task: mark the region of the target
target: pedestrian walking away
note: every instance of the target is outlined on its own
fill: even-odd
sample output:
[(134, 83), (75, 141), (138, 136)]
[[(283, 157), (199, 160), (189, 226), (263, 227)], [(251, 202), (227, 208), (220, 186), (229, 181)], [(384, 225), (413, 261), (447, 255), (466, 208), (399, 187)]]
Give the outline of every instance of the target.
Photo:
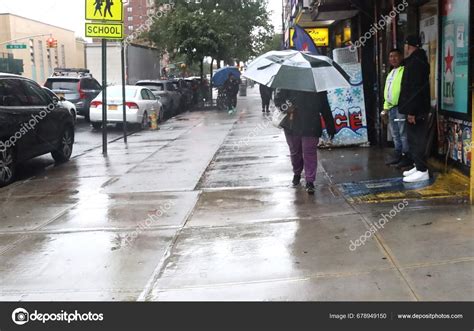
[(228, 78), (224, 84), (224, 88), (227, 98), (227, 106), (229, 113), (234, 113), (236, 109), (237, 103), (237, 97), (239, 90), (240, 79), (236, 78), (231, 72), (228, 77)]
[(287, 110), (288, 115), (281, 125), (284, 129), (286, 138), (289, 148), (294, 175), (292, 183), (294, 187), (299, 186), (301, 179), (301, 175), (304, 169), (306, 184), (306, 191), (310, 194), (314, 194), (315, 190), (314, 183), (316, 178), (317, 166), (317, 148), (322, 132), (321, 114), (323, 116), (328, 134), (332, 140), (336, 132), (334, 120), (330, 108), (327, 97), (327, 92), (311, 92), (284, 90), (280, 90), (275, 97), (275, 104), (283, 110)]
[(407, 128), (406, 115), (400, 114), (398, 107), (400, 93), (402, 80), (404, 73), (404, 66), (402, 65), (403, 55), (399, 49), (392, 49), (389, 54), (389, 59), (391, 70), (388, 75), (386, 81), (384, 93), (384, 109), (382, 113), (383, 118), (388, 118), (394, 144), (395, 150), (392, 155), (389, 156), (386, 162), (387, 165), (395, 165), (400, 168), (405, 168), (414, 164), (409, 155), (409, 149), (407, 133)]
[(271, 111), (269, 110), (271, 98), (272, 100), (273, 89), (263, 84), (260, 84), (259, 88), (262, 101), (262, 111), (263, 113), (267, 112), (267, 113)]
[(430, 85), (429, 81), (430, 67), (426, 53), (421, 47), (421, 42), (419, 36), (410, 36), (406, 38), (405, 47), (405, 54), (407, 57), (404, 63), (405, 68), (402, 80), (399, 102), (399, 110), (400, 114), (407, 115), (407, 134), (409, 149), (409, 154), (415, 163), (415, 167), (408, 171), (404, 171), (404, 182), (411, 183), (429, 180), (429, 174), (425, 152), (428, 139), (428, 115), (430, 111)]

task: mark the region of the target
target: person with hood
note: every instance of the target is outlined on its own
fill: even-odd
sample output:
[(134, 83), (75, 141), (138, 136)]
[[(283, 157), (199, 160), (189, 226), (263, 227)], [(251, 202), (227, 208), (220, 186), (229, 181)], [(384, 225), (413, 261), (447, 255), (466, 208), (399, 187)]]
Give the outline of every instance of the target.
[(414, 183), (429, 180), (429, 174), (425, 152), (427, 146), (428, 126), (428, 116), (431, 107), (430, 90), (430, 67), (426, 53), (421, 47), (420, 37), (412, 35), (407, 37), (405, 44), (405, 52), (406, 58), (404, 64), (405, 69), (402, 81), (398, 107), (399, 105), (399, 113), (407, 116), (407, 133), (410, 156), (415, 163), (415, 167), (410, 170), (403, 173), (405, 183)]
[(229, 112), (230, 113), (236, 112), (235, 111), (237, 104), (237, 97), (239, 90), (240, 79), (236, 77), (231, 73), (230, 73), (227, 80), (225, 82), (223, 87), (227, 97), (227, 104)]
[(262, 101), (262, 113), (269, 112), (270, 112), (269, 107), (270, 109), (270, 104), (271, 98), (272, 100), (273, 89), (263, 84), (260, 84), (259, 88), (260, 94)]
[(321, 119), (321, 114), (324, 119), (328, 135), (332, 139), (336, 132), (334, 120), (327, 98), (327, 92), (309, 92), (286, 90), (280, 90), (275, 97), (275, 105), (288, 113), (281, 126), (283, 127), (289, 148), (294, 175), (292, 183), (294, 187), (299, 186), (301, 179), (301, 175), (304, 169), (306, 184), (306, 191), (312, 196), (315, 192), (314, 182), (316, 178), (317, 164), (317, 150), (319, 139), (322, 135), (323, 125)]

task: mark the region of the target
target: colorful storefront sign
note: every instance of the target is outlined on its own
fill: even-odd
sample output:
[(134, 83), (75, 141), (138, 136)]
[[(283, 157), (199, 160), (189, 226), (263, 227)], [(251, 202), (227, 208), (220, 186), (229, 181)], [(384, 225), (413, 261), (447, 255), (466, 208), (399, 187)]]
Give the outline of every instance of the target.
[(444, 0), (442, 6), (443, 10), (442, 15), (442, 71), (441, 106), (442, 110), (463, 114), (468, 114), (468, 91), (469, 39), (469, 12), (470, 4), (468, 0)]
[[(329, 45), (329, 29), (327, 28), (305, 28), (305, 31), (310, 35), (317, 47), (325, 46), (325, 47)], [(290, 47), (293, 47), (293, 40), (294, 30), (292, 27), (290, 30)]]

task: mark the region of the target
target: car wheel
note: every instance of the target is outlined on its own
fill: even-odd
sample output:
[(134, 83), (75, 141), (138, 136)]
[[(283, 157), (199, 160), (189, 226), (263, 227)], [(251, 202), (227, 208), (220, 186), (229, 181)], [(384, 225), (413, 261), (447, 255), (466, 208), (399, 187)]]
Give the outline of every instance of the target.
[(142, 121), (141, 125), (141, 129), (143, 130), (147, 130), (146, 129), (150, 128), (150, 120), (148, 116), (147, 112), (144, 112)]
[(101, 129), (102, 127), (102, 123), (100, 122), (91, 122), (92, 127), (97, 130)]
[(59, 163), (67, 162), (70, 158), (72, 154), (74, 141), (74, 130), (70, 127), (66, 127), (61, 135), (59, 145), (56, 150), (52, 152), (52, 156), (55, 161)]
[(73, 118), (74, 125), (75, 123), (76, 125), (77, 116), (76, 111), (73, 109), (71, 109), (70, 112)]
[(165, 108), (161, 107), (158, 113), (158, 123), (160, 123), (164, 122), (164, 109)]
[(14, 153), (12, 148), (6, 148), (2, 151), (0, 151), (0, 187), (6, 186), (13, 182), (15, 175), (15, 170)]
[(174, 108), (174, 103), (172, 103), (174, 102), (170, 103), (169, 112), (170, 110), (170, 118), (174, 116), (175, 114), (176, 116), (176, 112)]

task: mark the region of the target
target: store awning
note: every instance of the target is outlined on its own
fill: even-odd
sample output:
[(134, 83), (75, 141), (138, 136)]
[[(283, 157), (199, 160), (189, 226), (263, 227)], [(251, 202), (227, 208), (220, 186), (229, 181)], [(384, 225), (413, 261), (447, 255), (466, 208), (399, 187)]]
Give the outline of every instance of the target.
[(310, 14), (311, 20), (316, 22), (321, 21), (325, 21), (332, 20), (336, 21), (348, 19), (356, 16), (359, 12), (360, 5), (359, 4), (360, 0), (315, 0), (312, 4)]

